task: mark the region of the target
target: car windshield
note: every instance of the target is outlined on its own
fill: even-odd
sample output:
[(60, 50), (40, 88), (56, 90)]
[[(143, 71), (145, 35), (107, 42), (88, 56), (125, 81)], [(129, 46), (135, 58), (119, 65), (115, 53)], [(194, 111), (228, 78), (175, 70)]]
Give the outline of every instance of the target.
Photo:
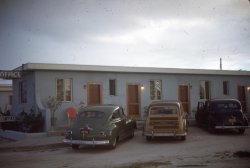
[(217, 103), (213, 105), (212, 104), (212, 108), (216, 108), (214, 110), (218, 111), (222, 111), (226, 109), (235, 110), (240, 110), (241, 109), (239, 104), (235, 102), (226, 102), (224, 103)]
[(103, 118), (105, 114), (103, 113), (105, 112), (97, 111), (83, 111), (85, 112), (81, 112), (79, 115), (80, 120), (81, 119), (92, 118)]
[(150, 114), (152, 115), (167, 114), (177, 114), (177, 107), (173, 106), (155, 106), (157, 107), (152, 107), (150, 110)]

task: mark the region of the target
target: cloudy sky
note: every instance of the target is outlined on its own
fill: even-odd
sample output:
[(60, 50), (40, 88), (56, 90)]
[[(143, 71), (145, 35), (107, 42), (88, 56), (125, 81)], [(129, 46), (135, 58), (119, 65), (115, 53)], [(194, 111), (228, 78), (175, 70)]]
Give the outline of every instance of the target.
[(234, 70), (250, 70), (250, 4), (249, 0), (210, 0), (208, 1), (194, 0), (114, 0), (110, 1), (106, 0), (94, 1), (78, 0), (0, 0), (0, 70), (9, 70), (28, 62), (74, 64), (101, 65), (131, 66), (152, 67), (186, 68), (203, 69), (219, 69), (219, 59), (222, 58), (223, 62), (223, 69)]

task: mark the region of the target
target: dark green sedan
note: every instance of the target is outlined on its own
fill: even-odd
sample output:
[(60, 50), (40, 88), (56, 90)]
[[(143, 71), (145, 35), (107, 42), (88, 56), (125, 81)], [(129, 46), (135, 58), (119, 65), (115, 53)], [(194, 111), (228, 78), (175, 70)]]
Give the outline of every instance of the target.
[(128, 117), (124, 113), (122, 106), (112, 105), (99, 105), (97, 106), (90, 106), (86, 107), (79, 111), (76, 119), (71, 125), (70, 129), (66, 132), (65, 139), (62, 141), (66, 144), (70, 144), (73, 149), (78, 149), (80, 145), (89, 145), (93, 146), (102, 145), (106, 145), (113, 149), (116, 147), (118, 141), (126, 138), (134, 136), (134, 131), (136, 127), (136, 121)]

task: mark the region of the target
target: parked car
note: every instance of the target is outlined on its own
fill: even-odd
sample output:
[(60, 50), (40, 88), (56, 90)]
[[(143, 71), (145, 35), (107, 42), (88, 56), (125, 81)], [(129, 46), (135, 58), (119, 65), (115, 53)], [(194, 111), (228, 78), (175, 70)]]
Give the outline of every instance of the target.
[(147, 116), (144, 123), (143, 134), (144, 135), (145, 135), (147, 140), (151, 140), (154, 137), (179, 137), (183, 140), (185, 140), (188, 131), (188, 127), (186, 118), (187, 114), (183, 109), (182, 103), (178, 101), (154, 101), (148, 106), (147, 115)]
[(90, 145), (94, 146), (101, 145), (106, 145), (111, 148), (115, 148), (119, 139), (120, 140), (130, 137), (132, 138), (134, 135), (134, 131), (136, 127), (136, 121), (130, 118), (125, 115), (122, 107), (115, 105), (99, 105), (97, 106), (89, 106), (84, 108), (80, 111), (78, 113), (76, 120), (72, 123), (70, 128), (67, 132), (65, 136), (64, 143), (71, 145), (73, 149), (78, 149), (80, 145)]
[(208, 131), (212, 133), (220, 129), (236, 129), (238, 130), (240, 134), (244, 134), (246, 128), (249, 128), (247, 117), (243, 114), (242, 109), (241, 103), (238, 100), (234, 99), (215, 99), (213, 100), (207, 100), (204, 102), (198, 102), (197, 111), (195, 117), (198, 124), (198, 125), (203, 126), (208, 129)]

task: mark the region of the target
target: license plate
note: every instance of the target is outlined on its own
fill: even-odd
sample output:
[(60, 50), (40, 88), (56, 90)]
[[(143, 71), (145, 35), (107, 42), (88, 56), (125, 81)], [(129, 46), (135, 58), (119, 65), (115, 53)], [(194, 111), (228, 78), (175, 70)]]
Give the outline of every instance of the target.
[(89, 134), (89, 130), (87, 129), (81, 129), (80, 132), (81, 134), (85, 135)]
[(234, 117), (230, 118), (229, 118), (228, 122), (229, 120), (229, 123), (235, 123), (236, 122), (236, 118)]

